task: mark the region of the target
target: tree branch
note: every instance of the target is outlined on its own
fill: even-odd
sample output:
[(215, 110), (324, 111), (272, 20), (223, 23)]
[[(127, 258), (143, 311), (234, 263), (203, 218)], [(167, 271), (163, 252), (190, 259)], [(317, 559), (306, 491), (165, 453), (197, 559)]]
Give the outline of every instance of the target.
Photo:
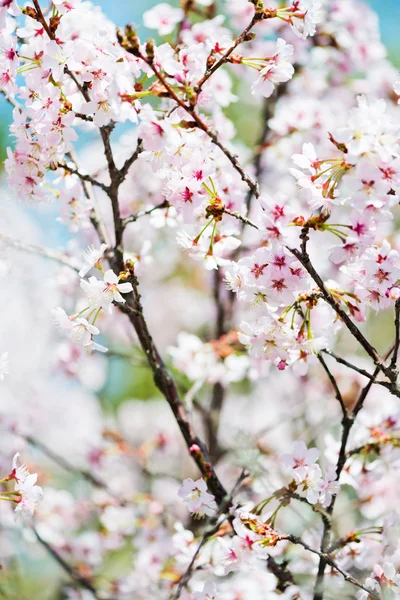
[(332, 558), (328, 553), (319, 551), (319, 550), (313, 548), (305, 542), (300, 538), (293, 535), (289, 535), (282, 538), (287, 540), (296, 545), (301, 545), (305, 549), (310, 552), (320, 557), (320, 560), (327, 564), (341, 574), (347, 582), (351, 583), (358, 588), (367, 592), (373, 598), (380, 600), (378, 595), (373, 591), (366, 587), (354, 577), (349, 573), (342, 569)]
[[(346, 450), (350, 433), (358, 414), (362, 408), (365, 400), (372, 386), (382, 367), (382, 364), (376, 366), (373, 376), (361, 392), (358, 399), (351, 412), (346, 414), (343, 418), (342, 423), (343, 428), (342, 433), (341, 445), (336, 468), (336, 480), (339, 481), (343, 469), (346, 462), (347, 455)], [(326, 565), (331, 563), (325, 557), (321, 555), (318, 570), (314, 591), (314, 600), (323, 600), (324, 592), (324, 578)], [(324, 528), (321, 543), (321, 551), (325, 554), (330, 546), (330, 538), (332, 526), (332, 521), (324, 522)], [(328, 514), (332, 517), (337, 496), (333, 495), (331, 503), (327, 509)], [(385, 361), (390, 355), (393, 350), (393, 344), (384, 357)]]
[(306, 226), (302, 233), (302, 242), (301, 251), (296, 248), (287, 248), (300, 262), (320, 289), (325, 300), (335, 311), (345, 324), (347, 328), (364, 349), (369, 356), (373, 359), (375, 365), (379, 365), (380, 368), (390, 380), (392, 382), (394, 389), (397, 389), (396, 377), (390, 367), (386, 366), (374, 347), (368, 341), (328, 289), (325, 285), (322, 279), (312, 264), (308, 253), (306, 249), (306, 245), (308, 238), (308, 229)]
[(248, 26), (244, 30), (238, 37), (231, 46), (213, 66), (208, 69), (204, 75), (198, 82), (195, 86), (194, 90), (197, 95), (200, 93), (203, 86), (206, 81), (223, 65), (227, 62), (227, 60), (236, 48), (237, 46), (246, 41), (251, 41), (246, 39), (249, 33), (256, 23), (262, 20), (262, 15), (256, 12)]
[(193, 556), (186, 570), (183, 574), (180, 579), (172, 600), (179, 600), (182, 590), (188, 583), (193, 573), (195, 563), (202, 549), (210, 538), (216, 533), (217, 533), (226, 518), (220, 521), (220, 517), (224, 514), (231, 503), (235, 494), (241, 483), (247, 475), (244, 469), (240, 475), (228, 497), (220, 504), (218, 513), (214, 517), (210, 518), (204, 529), (203, 535)]
[(123, 219), (123, 227), (125, 228), (129, 223), (136, 222), (138, 219), (151, 214), (155, 211), (161, 209), (170, 207), (170, 205), (167, 200), (164, 200), (163, 202), (145, 211), (135, 213)]
[(397, 299), (395, 303), (395, 338), (394, 349), (390, 366), (393, 371), (396, 371), (396, 366), (398, 355), (400, 344), (400, 299)]
[(138, 336), (140, 344), (146, 356), (153, 373), (154, 382), (169, 404), (191, 455), (203, 476), (207, 480), (209, 488), (219, 505), (223, 502), (227, 493), (216, 473), (205, 444), (195, 433), (193, 429), (175, 383), (163, 361), (155, 345), (147, 325), (144, 315), (136, 276), (132, 274), (130, 279), (133, 287), (133, 293), (126, 295), (126, 304), (120, 306), (120, 310), (127, 314)]
[(258, 183), (249, 176), (240, 164), (236, 155), (232, 154), (228, 148), (222, 144), (218, 137), (208, 126), (194, 110), (192, 107), (187, 105), (176, 93), (168, 83), (165, 78), (150, 59), (140, 53), (139, 55), (142, 60), (148, 64), (160, 82), (165, 88), (172, 99), (189, 114), (199, 128), (207, 134), (215, 145), (219, 147), (231, 163), (234, 168), (240, 175), (242, 179), (248, 186), (251, 189), (254, 196), (258, 198), (260, 194)]
[(0, 232), (0, 241), (19, 250), (35, 254), (49, 259), (68, 267), (77, 272), (79, 271), (79, 267), (73, 259), (64, 253), (48, 248), (23, 242), (15, 239)]
[(68, 174), (75, 175), (83, 182), (88, 182), (95, 186), (100, 188), (107, 193), (108, 191), (108, 187), (91, 176), (90, 175), (81, 173), (78, 169), (74, 169), (65, 163), (58, 163), (57, 166), (65, 170)]
[(347, 410), (344, 401), (337, 383), (335, 378), (331, 372), (324, 359), (322, 355), (319, 353), (316, 355), (320, 363), (324, 369), (334, 389), (336, 397), (339, 403), (344, 417), (347, 415)]
[(142, 139), (139, 138), (137, 141), (137, 145), (135, 150), (131, 156), (127, 159), (119, 171), (118, 177), (121, 183), (125, 178), (129, 170), (133, 163), (137, 160), (139, 156), (143, 151)]
[(42, 538), (35, 527), (32, 525), (32, 530), (37, 540), (48, 553), (61, 567), (68, 575), (69, 577), (83, 588), (91, 592), (96, 599), (101, 600), (105, 600), (104, 598), (99, 596), (98, 592), (90, 580), (83, 576), (71, 565), (65, 560), (53, 546)]

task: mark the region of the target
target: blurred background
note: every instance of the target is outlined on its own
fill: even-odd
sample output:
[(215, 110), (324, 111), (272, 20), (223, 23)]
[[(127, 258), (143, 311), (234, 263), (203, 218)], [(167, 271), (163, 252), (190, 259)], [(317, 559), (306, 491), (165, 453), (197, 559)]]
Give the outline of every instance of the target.
[[(127, 399), (134, 398), (145, 400), (159, 396), (158, 392), (155, 387), (149, 370), (142, 368), (132, 368), (131, 364), (115, 356), (108, 361), (109, 370), (105, 385), (99, 392), (99, 397), (103, 410), (112, 413)], [(382, 40), (387, 49), (390, 60), (400, 69), (400, 39), (398, 27), (400, 20), (400, 0), (364, 0), (378, 15)], [(159, 0), (99, 0), (93, 4), (99, 5), (107, 16), (118, 26), (122, 27), (129, 22), (137, 25), (142, 39), (155, 33), (147, 30), (141, 25), (143, 12), (159, 3)], [(40, 236), (44, 245), (62, 248), (71, 236), (66, 227), (56, 224), (55, 219), (54, 207), (49, 206), (33, 207), (24, 206), (24, 211), (28, 212), (40, 230)], [(258, 136), (257, 130), (260, 125), (260, 120), (257, 115), (249, 122), (248, 116), (241, 114), (236, 114), (236, 105), (232, 103), (227, 112), (236, 124), (238, 135), (243, 141), (251, 146)], [(7, 145), (12, 144), (12, 140), (9, 136), (8, 129), (11, 119), (11, 106), (0, 96), (0, 178), (3, 173), (3, 161), (5, 157)], [(170, 4), (179, 5), (179, 0), (171, 0)], [(378, 329), (382, 326), (379, 321)]]

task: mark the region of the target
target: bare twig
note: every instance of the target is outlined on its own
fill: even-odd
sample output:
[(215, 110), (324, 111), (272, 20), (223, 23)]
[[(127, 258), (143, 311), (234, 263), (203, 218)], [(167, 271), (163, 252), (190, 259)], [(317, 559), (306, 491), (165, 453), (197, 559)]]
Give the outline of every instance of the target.
[(110, 493), (112, 495), (109, 491), (106, 484), (90, 472), (84, 469), (81, 469), (75, 466), (63, 457), (51, 449), (42, 442), (30, 435), (21, 435), (29, 444), (38, 449), (46, 456), (52, 460), (56, 464), (63, 469), (69, 472), (77, 474), (89, 482), (96, 487), (103, 489)]
[(236, 211), (232, 211), (224, 207), (223, 210), (224, 213), (233, 217), (237, 219), (243, 223), (249, 225), (254, 228), (258, 230), (259, 229), (257, 225), (255, 224), (249, 219), (247, 217)]
[(286, 536), (281, 539), (286, 539), (292, 543), (296, 545), (301, 545), (305, 549), (310, 552), (320, 557), (320, 560), (322, 560), (342, 575), (345, 580), (350, 583), (362, 590), (368, 592), (372, 598), (379, 600), (379, 596), (373, 591), (366, 587), (359, 581), (353, 576), (349, 573), (341, 568), (328, 553), (320, 551), (312, 547), (297, 536), (291, 535)]
[(386, 366), (376, 350), (372, 345), (365, 337), (349, 316), (335, 297), (333, 296), (324, 283), (321, 277), (315, 269), (311, 262), (309, 255), (306, 249), (306, 245), (308, 238), (308, 229), (302, 232), (302, 243), (301, 250), (294, 248), (288, 248), (291, 253), (295, 256), (303, 266), (320, 289), (326, 302), (330, 305), (342, 320), (351, 334), (357, 340), (367, 353), (373, 360), (375, 365), (379, 365), (380, 368), (390, 380), (393, 385), (393, 389), (397, 389), (396, 377), (390, 368)]
[(335, 359), (338, 363), (343, 365), (370, 379), (372, 378), (372, 374), (361, 368), (360, 368), (339, 356), (332, 351), (328, 349), (324, 349), (320, 351), (330, 356)]
[(57, 166), (65, 170), (68, 174), (75, 175), (82, 181), (91, 183), (91, 184), (100, 188), (107, 193), (108, 191), (108, 186), (97, 180), (91, 176), (87, 174), (82, 173), (77, 169), (73, 168), (66, 163), (58, 163)]
[(142, 140), (139, 138), (137, 141), (137, 145), (135, 150), (131, 156), (127, 159), (123, 165), (119, 170), (119, 174), (118, 176), (121, 183), (125, 178), (129, 170), (129, 169), (135, 161), (136, 161), (143, 150)]
[(324, 359), (322, 355), (318, 352), (317, 357), (320, 363), (324, 369), (334, 389), (336, 397), (340, 405), (343, 415), (346, 416), (347, 410), (341, 393), (335, 378), (331, 372)]
[(68, 563), (52, 545), (41, 537), (36, 528), (32, 526), (32, 530), (37, 540), (48, 553), (61, 567), (68, 575), (69, 577), (83, 588), (91, 592), (96, 599), (100, 600), (104, 600), (104, 597), (100, 598), (96, 589), (90, 580), (80, 574), (78, 570)]
[[(205, 413), (204, 418), (204, 422), (210, 454), (213, 459), (218, 460), (221, 455), (221, 449), (218, 440), (218, 433), (220, 416), (225, 398), (225, 388), (218, 380), (212, 387), (211, 402), (209, 408)], [(213, 293), (215, 309), (215, 336), (217, 340), (226, 333), (226, 323), (227, 319), (226, 308), (222, 292), (222, 285), (223, 281), (219, 270), (215, 270), (213, 277)]]
[(79, 271), (79, 267), (73, 259), (64, 253), (48, 248), (32, 244), (29, 244), (13, 238), (2, 233), (0, 233), (0, 241), (7, 245), (22, 251), (39, 255), (66, 266), (77, 272)]
[[(193, 429), (175, 383), (160, 355), (149, 331), (144, 315), (136, 276), (132, 273), (131, 280), (133, 287), (133, 293), (126, 295), (126, 304), (120, 306), (120, 310), (127, 314), (138, 336), (140, 344), (146, 356), (153, 373), (154, 382), (169, 404), (184, 438), (190, 453), (203, 476), (207, 481), (209, 489), (214, 495), (219, 506), (228, 495), (216, 473), (205, 444), (196, 434)], [(118, 263), (114, 264), (118, 269)]]
[(399, 397), (400, 393), (398, 389), (394, 388), (392, 383), (387, 381), (377, 380), (373, 378), (373, 374), (370, 373), (364, 369), (360, 368), (339, 356), (332, 351), (327, 349), (324, 349), (320, 351), (330, 356), (336, 360), (340, 364), (344, 365), (370, 380), (374, 379), (373, 384), (379, 385), (388, 389), (393, 394)]
[(380, 450), (381, 446), (388, 444), (394, 444), (397, 446), (398, 443), (400, 443), (400, 438), (393, 437), (380, 441), (380, 440), (368, 442), (350, 450), (346, 454), (346, 460), (355, 455), (362, 453), (376, 452), (377, 454)]
[[(92, 206), (90, 213), (90, 218), (92, 225), (96, 232), (101, 243), (105, 243), (110, 249), (111, 245), (109, 238), (109, 235), (99, 211), (96, 195), (94, 193), (92, 185), (89, 181), (82, 181), (83, 189), (86, 197), (90, 202)], [(72, 148), (67, 155), (67, 157), (75, 166), (77, 171), (79, 171), (79, 162), (78, 157), (75, 151)]]
[[(368, 382), (361, 392), (358, 399), (351, 412), (346, 414), (343, 418), (342, 423), (343, 428), (342, 433), (341, 444), (336, 469), (336, 480), (339, 481), (341, 474), (346, 462), (347, 457), (347, 453), (346, 449), (350, 433), (358, 414), (362, 408), (366, 398), (375, 380), (382, 368), (381, 364), (376, 366), (372, 377)], [(324, 592), (324, 578), (326, 565), (331, 563), (323, 556), (321, 556), (314, 590), (314, 600), (323, 600)], [(330, 542), (332, 522), (325, 521), (321, 544), (321, 551), (325, 554), (330, 546)], [(328, 514), (332, 517), (334, 509), (337, 495), (333, 495), (331, 503), (327, 509)], [(384, 357), (384, 361), (388, 358), (393, 350), (394, 345), (392, 345)]]
[(169, 201), (164, 200), (163, 202), (145, 211), (135, 213), (124, 218), (123, 221), (123, 226), (126, 227), (129, 223), (136, 222), (138, 219), (151, 214), (155, 211), (160, 209), (167, 208), (171, 205), (167, 202)]

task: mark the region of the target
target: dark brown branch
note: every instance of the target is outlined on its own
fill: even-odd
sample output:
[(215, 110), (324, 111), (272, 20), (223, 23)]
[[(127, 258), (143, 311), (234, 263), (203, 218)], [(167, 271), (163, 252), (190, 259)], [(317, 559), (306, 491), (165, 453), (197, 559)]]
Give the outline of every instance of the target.
[[(221, 450), (218, 440), (218, 433), (220, 417), (225, 397), (225, 388), (219, 381), (213, 385), (210, 405), (208, 410), (205, 414), (204, 423), (207, 434), (207, 438), (210, 455), (214, 460), (218, 460), (221, 456)], [(227, 319), (225, 303), (222, 294), (222, 287), (223, 281), (219, 270), (215, 270), (213, 276), (213, 290), (214, 304), (216, 313), (215, 318), (215, 338), (218, 339), (226, 333), (226, 323)]]
[(102, 126), (99, 130), (103, 142), (104, 150), (109, 172), (110, 180), (110, 184), (107, 189), (107, 193), (111, 201), (113, 215), (115, 236), (115, 251), (119, 258), (122, 259), (122, 240), (124, 228), (120, 212), (118, 197), (118, 192), (119, 186), (122, 182), (119, 176), (119, 172), (115, 164), (114, 158), (111, 146), (111, 142), (110, 138), (113, 127), (113, 124)]
[(91, 176), (90, 175), (81, 173), (78, 169), (74, 169), (65, 163), (58, 163), (57, 166), (65, 170), (68, 174), (75, 175), (82, 181), (91, 183), (91, 184), (100, 188), (107, 193), (108, 191), (108, 187)]
[(139, 138), (137, 141), (137, 145), (135, 150), (131, 156), (127, 159), (119, 171), (118, 176), (120, 183), (124, 180), (132, 164), (136, 161), (143, 150), (142, 140)]
[(398, 355), (400, 344), (400, 299), (397, 299), (395, 303), (395, 340), (394, 349), (390, 366), (393, 371), (396, 371), (396, 366)]
[[(361, 368), (360, 368), (346, 360), (337, 355), (333, 352), (327, 349), (324, 349), (320, 351), (330, 356), (336, 360), (340, 364), (344, 365), (370, 380), (373, 379), (373, 374), (372, 374)], [(378, 380), (375, 379), (373, 382), (375, 385), (379, 385), (387, 389), (394, 395), (400, 398), (400, 392), (391, 382)]]
[(327, 349), (322, 349), (324, 350), (320, 351), (330, 356), (335, 359), (338, 363), (343, 365), (370, 379), (372, 378), (372, 374), (361, 368), (360, 368), (339, 356), (332, 351)]
[(280, 564), (272, 555), (268, 555), (267, 562), (268, 569), (277, 579), (277, 584), (276, 589), (281, 592), (283, 592), (289, 587), (295, 585), (295, 581), (293, 575), (290, 571), (288, 567), (288, 561), (284, 559)]
[(88, 122), (93, 122), (93, 118), (92, 116), (77, 112), (75, 112), (75, 117)]

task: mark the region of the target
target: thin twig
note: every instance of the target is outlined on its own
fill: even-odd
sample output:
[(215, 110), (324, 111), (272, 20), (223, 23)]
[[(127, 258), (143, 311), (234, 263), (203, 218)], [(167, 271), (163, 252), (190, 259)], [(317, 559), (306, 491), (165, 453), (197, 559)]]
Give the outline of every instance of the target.
[(58, 163), (57, 166), (65, 170), (68, 174), (75, 175), (82, 181), (91, 183), (91, 184), (100, 188), (107, 193), (109, 187), (97, 180), (91, 176), (87, 174), (82, 173), (77, 169), (72, 168), (72, 167), (65, 163)]
[[(226, 394), (225, 387), (218, 381), (212, 386), (211, 402), (208, 411), (205, 412), (204, 424), (206, 431), (210, 456), (217, 461), (221, 456), (221, 450), (218, 438), (218, 433), (220, 417)], [(213, 294), (215, 309), (215, 330), (214, 335), (217, 340), (227, 332), (227, 313), (223, 295), (223, 279), (219, 270), (215, 270), (213, 277)]]
[(124, 218), (123, 221), (123, 226), (126, 227), (129, 223), (136, 222), (138, 219), (151, 214), (155, 211), (161, 209), (170, 207), (169, 201), (165, 200), (163, 202), (145, 211), (135, 213)]
[(331, 515), (323, 508), (315, 504), (310, 503), (306, 498), (301, 496), (295, 492), (291, 492), (287, 494), (286, 493), (284, 497), (291, 498), (301, 502), (301, 503), (305, 504), (311, 508), (313, 512), (315, 512), (319, 514), (323, 520), (331, 521)]
[[(366, 398), (375, 380), (382, 368), (381, 364), (376, 366), (372, 378), (362, 390), (357, 401), (352, 409), (351, 413), (346, 413), (342, 420), (342, 426), (343, 426), (341, 443), (336, 468), (336, 481), (339, 481), (341, 474), (346, 462), (347, 456), (347, 445), (350, 433), (358, 414), (362, 408)], [(314, 591), (314, 595), (313, 600), (323, 600), (324, 592), (324, 579), (326, 566), (330, 562), (321, 555)], [(324, 528), (321, 543), (321, 551), (325, 554), (330, 546), (330, 541), (332, 525), (332, 521), (324, 522)], [(332, 516), (334, 511), (337, 495), (333, 495), (332, 500), (326, 511)], [(387, 360), (393, 350), (394, 346), (393, 344), (384, 356), (384, 360)]]
[[(109, 235), (99, 210), (96, 196), (93, 190), (92, 184), (88, 181), (82, 181), (82, 186), (86, 197), (90, 202), (92, 206), (90, 212), (90, 220), (94, 229), (98, 236), (100, 243), (105, 243), (110, 249), (111, 245), (109, 238)], [(75, 151), (72, 149), (68, 152), (67, 157), (75, 166), (77, 171), (80, 171), (78, 157)]]
[(328, 349), (324, 349), (320, 351), (330, 356), (335, 359), (338, 363), (348, 367), (349, 368), (366, 377), (369, 379), (372, 379), (372, 374), (361, 368), (360, 368), (339, 356), (332, 351)]
[(89, 482), (96, 487), (103, 489), (110, 493), (112, 495), (109, 491), (106, 484), (89, 471), (76, 467), (66, 459), (51, 449), (42, 442), (30, 435), (21, 435), (29, 444), (38, 449), (46, 456), (52, 460), (56, 464), (63, 469), (69, 472), (77, 474)]
[[(330, 356), (336, 360), (340, 364), (344, 365), (370, 380), (373, 379), (373, 374), (372, 374), (361, 368), (360, 368), (339, 356), (332, 351), (327, 349), (324, 349), (320, 351)], [(398, 389), (394, 388), (392, 382), (377, 380), (376, 379), (373, 381), (374, 385), (379, 385), (388, 389), (393, 394), (399, 397), (400, 393)]]
[(38, 245), (30, 244), (15, 239), (0, 232), (0, 241), (12, 247), (22, 251), (35, 254), (49, 259), (68, 267), (77, 272), (79, 271), (79, 267), (73, 259), (67, 255), (61, 252), (59, 252), (50, 248), (44, 247)]
[(219, 68), (227, 62), (227, 60), (236, 48), (239, 45), (245, 41), (249, 33), (256, 23), (260, 21), (261, 17), (259, 13), (255, 13), (250, 23), (249, 24), (217, 62), (210, 68), (206, 72), (203, 76), (194, 87), (195, 94), (199, 94), (204, 84)]
[(390, 380), (393, 385), (393, 389), (397, 389), (396, 378), (392, 370), (386, 366), (376, 350), (372, 345), (365, 337), (336, 299), (327, 288), (321, 277), (315, 269), (311, 262), (309, 255), (306, 250), (306, 243), (308, 239), (308, 230), (305, 235), (302, 234), (302, 249), (292, 248), (288, 248), (291, 253), (296, 257), (303, 266), (320, 289), (326, 302), (330, 305), (342, 320), (350, 332), (373, 360), (375, 364), (380, 366), (380, 368)]
[(135, 150), (131, 156), (127, 159), (123, 165), (119, 170), (119, 179), (121, 183), (125, 178), (129, 170), (133, 163), (137, 160), (143, 149), (142, 139), (139, 138), (137, 141), (137, 145)]
[(249, 225), (254, 228), (258, 230), (259, 229), (257, 225), (255, 224), (249, 219), (247, 217), (236, 211), (232, 211), (224, 207), (223, 210), (224, 213), (237, 219), (243, 223), (244, 224)]
[(80, 574), (78, 570), (68, 563), (52, 545), (41, 537), (36, 528), (32, 525), (32, 530), (37, 540), (42, 546), (62, 568), (67, 573), (69, 577), (83, 588), (91, 592), (97, 600), (104, 600), (104, 597), (100, 598), (96, 589), (90, 580)]
[(310, 552), (320, 557), (320, 560), (322, 560), (342, 575), (346, 581), (352, 584), (360, 589), (365, 591), (370, 594), (372, 598), (379, 600), (379, 596), (372, 590), (366, 587), (353, 576), (349, 573), (341, 568), (328, 553), (320, 551), (312, 547), (301, 539), (302, 538), (292, 535), (288, 535), (287, 537), (285, 536), (281, 539), (286, 539), (292, 543), (296, 545), (301, 545), (305, 549)]
[(343, 398), (338, 385), (335, 378), (331, 372), (324, 359), (322, 355), (318, 352), (317, 357), (320, 363), (324, 369), (334, 389), (336, 397), (340, 405), (343, 415), (346, 416), (347, 412), (346, 406), (345, 406)]
[(346, 452), (346, 460), (355, 455), (366, 452), (366, 453), (373, 452), (380, 452), (380, 447), (384, 445), (394, 443), (397, 447), (397, 443), (400, 443), (400, 438), (393, 437), (380, 441), (371, 441), (361, 445)]
[[(155, 384), (169, 404), (191, 455), (203, 476), (207, 480), (208, 486), (220, 506), (228, 494), (218, 477), (209, 455), (208, 449), (204, 443), (194, 431), (185, 408), (179, 394), (176, 384), (161, 357), (150, 333), (144, 315), (136, 276), (132, 273), (130, 281), (133, 287), (133, 292), (125, 296), (126, 304), (120, 306), (120, 310), (128, 315), (139, 339), (140, 344), (146, 356), (152, 370)], [(123, 265), (115, 260), (115, 267), (120, 270)]]

